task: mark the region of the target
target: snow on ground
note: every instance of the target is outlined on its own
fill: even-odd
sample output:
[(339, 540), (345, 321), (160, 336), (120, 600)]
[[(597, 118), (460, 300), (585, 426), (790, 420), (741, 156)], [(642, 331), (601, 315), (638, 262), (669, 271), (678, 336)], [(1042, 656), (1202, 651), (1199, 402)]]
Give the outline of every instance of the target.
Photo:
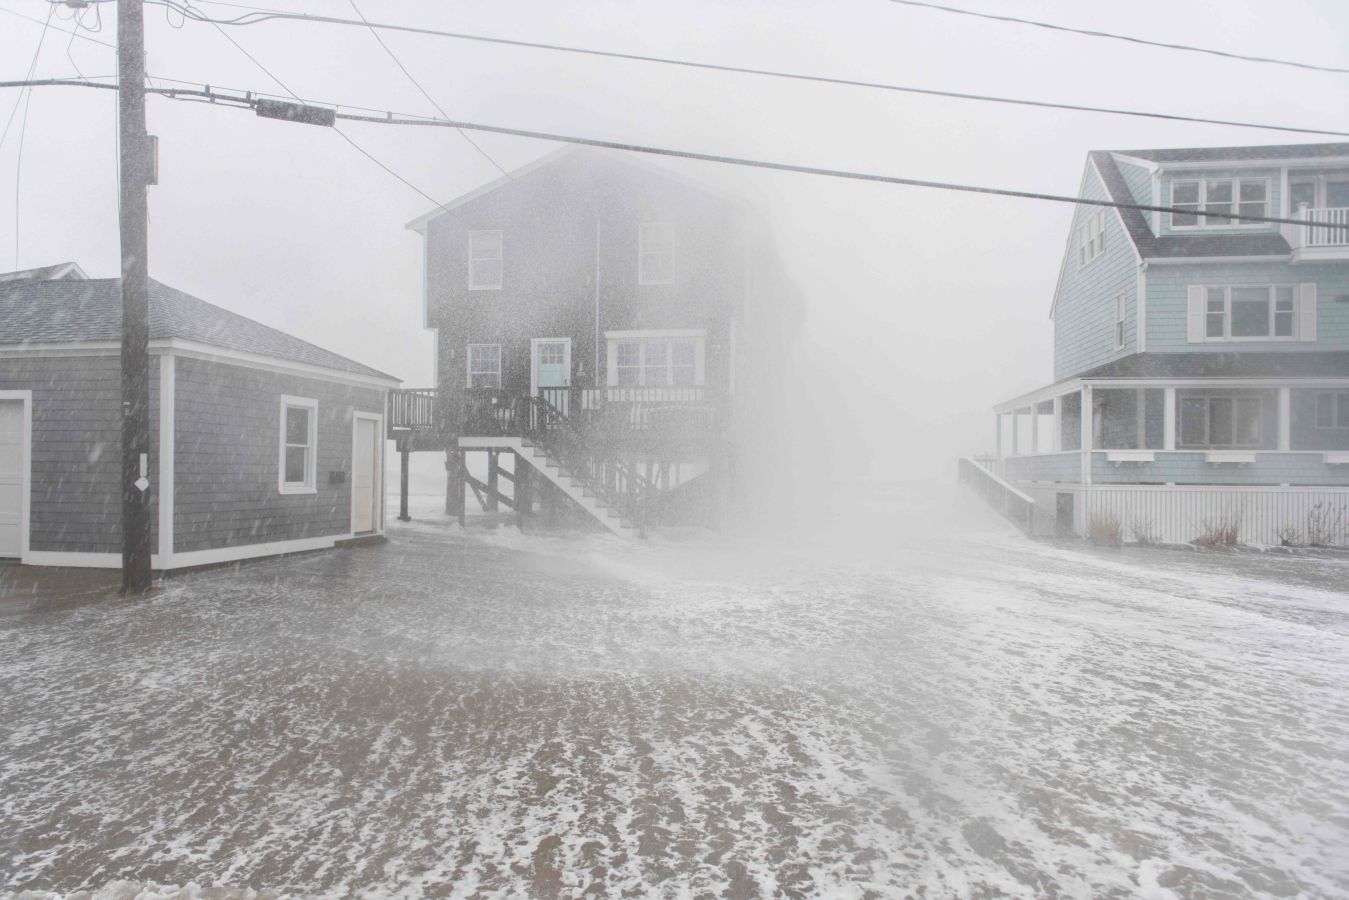
[(658, 538), (634, 546), (608, 537), (522, 536), (510, 528), (466, 533), (440, 519), (392, 527), (390, 544), (175, 577), (154, 599), (0, 618), (0, 890), (101, 890), (100, 897), (208, 896), (195, 885), (227, 885), (299, 896), (703, 896), (1324, 897), (1349, 893), (1349, 571), (1346, 561), (1148, 550), (1102, 552), (1024, 541), (963, 495), (893, 490), (817, 529), (774, 540), (744, 537)]

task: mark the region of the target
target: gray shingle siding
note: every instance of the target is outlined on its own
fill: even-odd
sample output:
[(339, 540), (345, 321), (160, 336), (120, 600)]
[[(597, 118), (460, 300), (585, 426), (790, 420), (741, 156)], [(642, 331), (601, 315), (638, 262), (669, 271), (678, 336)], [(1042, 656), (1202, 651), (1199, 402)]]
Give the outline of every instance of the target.
[[(175, 553), (347, 534), (350, 529), (352, 415), (355, 410), (383, 415), (383, 390), (350, 386), (188, 358), (178, 358), (175, 381)], [(282, 394), (310, 398), (318, 402), (316, 494), (281, 494), (278, 489), (280, 402)], [(342, 484), (329, 483), (330, 472), (346, 473)]]
[[(121, 518), (120, 501), (120, 364), (117, 355), (0, 358), (0, 390), (32, 390), (30, 549), (34, 551), (120, 553)], [(158, 448), (158, 357), (151, 357), (151, 448)], [(158, 454), (152, 451), (150, 468), (152, 516), (157, 518)], [(157, 521), (153, 536), (157, 547)]]
[[(1060, 380), (1136, 351), (1136, 323), (1137, 265), (1132, 243), (1113, 210), (1105, 209), (1105, 251), (1085, 265), (1079, 265), (1078, 228), (1085, 220), (1102, 210), (1098, 207), (1078, 207), (1073, 218), (1061, 278), (1056, 295), (1054, 321), (1055, 379)], [(1089, 164), (1083, 176), (1080, 196), (1090, 199), (1109, 199), (1105, 189)], [(1115, 301), (1120, 294), (1125, 295), (1126, 314), (1123, 346), (1117, 348), (1115, 342)]]

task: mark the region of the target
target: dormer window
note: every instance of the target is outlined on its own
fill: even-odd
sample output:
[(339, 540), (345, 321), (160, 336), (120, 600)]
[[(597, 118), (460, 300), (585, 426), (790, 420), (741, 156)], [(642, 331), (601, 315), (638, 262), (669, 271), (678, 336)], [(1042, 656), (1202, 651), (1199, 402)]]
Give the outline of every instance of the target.
[(1101, 210), (1091, 215), (1078, 228), (1079, 264), (1084, 265), (1100, 255), (1104, 249), (1104, 231), (1105, 211)]
[(1250, 227), (1261, 227), (1264, 223), (1250, 220), (1250, 217), (1267, 217), (1269, 213), (1269, 181), (1262, 178), (1210, 178), (1177, 180), (1171, 183), (1171, 207), (1176, 211), (1171, 213), (1171, 225), (1172, 229)]

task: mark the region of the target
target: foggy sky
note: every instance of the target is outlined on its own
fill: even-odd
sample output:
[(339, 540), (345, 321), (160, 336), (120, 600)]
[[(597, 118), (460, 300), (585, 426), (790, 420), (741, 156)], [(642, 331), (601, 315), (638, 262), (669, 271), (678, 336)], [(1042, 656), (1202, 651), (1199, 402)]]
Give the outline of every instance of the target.
[[(992, 445), (992, 402), (1050, 381), (1052, 332), (1047, 314), (1072, 212), (1071, 206), (661, 162), (760, 199), (810, 305), (800, 369), (823, 429), (846, 437), (875, 474), (902, 457), (906, 475), (950, 466), (952, 457)], [(1008, 107), (601, 59), (384, 32), (382, 37), (448, 112), (466, 120), (820, 166), (1073, 195), (1088, 150), (1301, 142), (1313, 139), (1272, 132)], [(532, 40), (945, 89), (1338, 129), (1349, 129), (1349, 76), (1246, 63), (1059, 34), (867, 0), (749, 3), (589, 2), (578, 4), (364, 0), (360, 9), (372, 19)], [(150, 98), (149, 130), (160, 137), (160, 184), (151, 189), (150, 274), (161, 281), (394, 374), (415, 388), (432, 382), (431, 335), (421, 329), (421, 243), (404, 225), (432, 205), (325, 129), (258, 119), (248, 112)], [(117, 275), (115, 92), (43, 87), (32, 94), (23, 147), (17, 266), (77, 260), (93, 278)], [(968, 0), (975, 8), (1242, 52), (1344, 66), (1349, 6), (1341, 0), (1099, 3)], [(435, 112), (365, 29), (275, 21), (228, 32), (302, 98), (434, 116)], [(438, 201), (447, 201), (496, 177), (497, 171), (455, 132), (346, 123), (346, 133)], [(208, 24), (168, 22), (163, 7), (147, 7), (148, 70), (154, 75), (277, 94), (285, 92)], [(114, 50), (52, 30), (45, 42), (35, 77), (113, 74)], [(18, 120), (0, 153), (0, 272), (14, 268)], [(0, 11), (0, 80), (24, 77), (42, 26)], [(516, 168), (554, 148), (540, 141), (473, 135), (503, 167)], [(274, 8), (354, 17), (347, 0), (268, 0)], [(45, 0), (0, 0), (0, 9), (45, 18)], [(106, 4), (100, 40), (115, 42), (114, 8)], [(19, 92), (0, 90), (0, 118), (6, 117)], [(199, 8), (224, 17), (243, 11), (204, 3)], [(63, 7), (52, 24), (69, 30)]]

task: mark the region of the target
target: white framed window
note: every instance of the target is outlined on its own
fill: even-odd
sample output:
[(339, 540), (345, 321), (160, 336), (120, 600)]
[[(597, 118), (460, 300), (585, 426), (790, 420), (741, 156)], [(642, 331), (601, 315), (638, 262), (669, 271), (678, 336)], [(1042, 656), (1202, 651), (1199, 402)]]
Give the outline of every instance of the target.
[(1252, 227), (1265, 227), (1266, 223), (1249, 221), (1250, 216), (1268, 217), (1269, 213), (1269, 180), (1264, 178), (1205, 178), (1201, 179), (1179, 179), (1171, 182), (1171, 207), (1177, 211), (1170, 213), (1172, 229)]
[(1206, 340), (1297, 340), (1297, 307), (1295, 285), (1273, 285), (1239, 286), (1209, 286), (1204, 289), (1205, 303), (1205, 328), (1204, 335)]
[(1344, 430), (1349, 429), (1349, 391), (1339, 391), (1335, 392), (1318, 392), (1315, 397), (1315, 428), (1325, 430)]
[(473, 230), (469, 232), (468, 286), (469, 290), (499, 290), (502, 286), (503, 254), (503, 234), (501, 230)]
[(1186, 393), (1179, 397), (1179, 423), (1178, 446), (1182, 448), (1210, 448), (1255, 449), (1261, 446), (1263, 433), (1262, 402), (1260, 396), (1220, 395), (1197, 395)]
[(288, 396), (282, 396), (280, 400), (280, 412), (278, 478), (279, 492), (285, 494), (316, 493), (317, 431), (318, 405), (316, 399)]
[(1105, 210), (1092, 213), (1078, 228), (1079, 264), (1084, 266), (1103, 252), (1104, 248), (1105, 222)]
[(1116, 297), (1115, 306), (1115, 320), (1114, 331), (1115, 345), (1116, 349), (1124, 347), (1125, 333), (1126, 309), (1126, 295), (1121, 294)]
[(468, 344), (466, 353), (467, 371), (467, 388), (501, 389), (502, 384), (502, 349), (500, 344)]
[(613, 386), (699, 386), (704, 384), (704, 333), (699, 330), (678, 331), (624, 332), (608, 332), (608, 385)]
[(661, 222), (640, 224), (639, 229), (638, 272), (639, 283), (644, 285), (673, 283), (675, 276), (675, 249), (674, 230), (672, 224)]

